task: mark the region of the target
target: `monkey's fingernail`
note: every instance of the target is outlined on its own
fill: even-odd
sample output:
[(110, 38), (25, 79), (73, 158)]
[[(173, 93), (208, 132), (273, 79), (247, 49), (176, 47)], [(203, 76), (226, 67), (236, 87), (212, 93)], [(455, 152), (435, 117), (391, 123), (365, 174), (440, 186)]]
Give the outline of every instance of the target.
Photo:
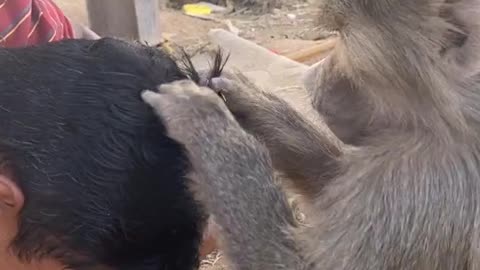
[(217, 94), (223, 99), (226, 104), (227, 101), (225, 95), (221, 92), (223, 91), (218, 91)]

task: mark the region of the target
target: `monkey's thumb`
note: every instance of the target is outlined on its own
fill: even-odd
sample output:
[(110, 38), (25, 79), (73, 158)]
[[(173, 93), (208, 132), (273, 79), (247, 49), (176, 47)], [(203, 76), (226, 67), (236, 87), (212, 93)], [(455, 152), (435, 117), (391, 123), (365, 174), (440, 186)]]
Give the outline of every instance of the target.
[(213, 89), (214, 90), (218, 92), (230, 92), (235, 86), (235, 82), (229, 79), (228, 79), (220, 77), (218, 78), (212, 78), (211, 81), (211, 86)]
[(161, 113), (161, 108), (165, 107), (165, 95), (160, 94), (150, 90), (146, 90), (141, 93), (141, 96), (144, 102), (153, 108), (157, 113)]

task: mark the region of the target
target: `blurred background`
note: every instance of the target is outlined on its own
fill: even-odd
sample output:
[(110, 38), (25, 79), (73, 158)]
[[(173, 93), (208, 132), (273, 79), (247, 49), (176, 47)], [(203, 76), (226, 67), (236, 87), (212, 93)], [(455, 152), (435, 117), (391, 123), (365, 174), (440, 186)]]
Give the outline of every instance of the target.
[[(201, 2), (192, 0), (146, 0), (142, 2), (158, 1), (159, 16), (158, 14), (159, 41), (166, 41), (173, 46), (181, 46), (190, 54), (195, 55), (212, 49), (207, 38), (208, 30), (215, 28), (222, 28), (233, 32), (244, 38), (254, 42), (275, 52), (282, 55), (288, 55), (316, 45), (330, 35), (316, 26), (315, 21), (318, 10), (311, 2), (315, 0), (212, 0), (202, 1), (215, 4), (208, 15), (204, 10), (185, 10), (183, 5)], [(90, 25), (87, 9), (87, 1), (95, 4), (108, 2), (120, 3), (128, 0), (54, 0), (73, 21), (87, 25)], [(308, 64), (314, 63), (317, 59), (312, 58), (302, 61)], [(102, 34), (98, 29), (99, 21), (96, 26), (92, 25), (93, 30)]]

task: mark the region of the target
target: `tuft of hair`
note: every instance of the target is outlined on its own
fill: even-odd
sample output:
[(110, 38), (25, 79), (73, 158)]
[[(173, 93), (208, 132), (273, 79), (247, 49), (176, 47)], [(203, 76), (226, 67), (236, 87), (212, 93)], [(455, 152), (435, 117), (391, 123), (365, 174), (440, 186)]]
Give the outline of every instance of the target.
[[(211, 79), (216, 78), (221, 76), (224, 69), (230, 57), (230, 53), (225, 54), (223, 50), (219, 47), (212, 54), (212, 62), (208, 62), (210, 67), (206, 74), (202, 74), (198, 71), (194, 65), (192, 60), (192, 56), (182, 47), (178, 47), (179, 51), (178, 56), (173, 50), (168, 50), (163, 46), (163, 42), (154, 45), (150, 45), (147, 41), (143, 41), (135, 40), (133, 44), (155, 48), (160, 50), (171, 58), (177, 65), (181, 72), (185, 76), (189, 79), (200, 85), (211, 87), (210, 83)], [(206, 75), (206, 77), (202, 76)]]
[(213, 61), (209, 63), (210, 68), (209, 69), (208, 74), (205, 74), (207, 78), (203, 78), (199, 72), (195, 67), (192, 61), (192, 56), (187, 53), (182, 47), (181, 49), (181, 58), (177, 61), (180, 68), (185, 75), (190, 79), (198, 84), (202, 84), (205, 86), (210, 86), (211, 79), (218, 77), (220, 77), (229, 59), (230, 53), (225, 55), (224, 51), (219, 47), (212, 56)]

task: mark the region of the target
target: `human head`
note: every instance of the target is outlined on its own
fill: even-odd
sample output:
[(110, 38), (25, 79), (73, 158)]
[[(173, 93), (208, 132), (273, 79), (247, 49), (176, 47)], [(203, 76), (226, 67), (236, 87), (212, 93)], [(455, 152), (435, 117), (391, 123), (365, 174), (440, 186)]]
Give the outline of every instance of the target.
[(186, 78), (170, 57), (155, 49), (112, 39), (102, 39), (98, 41), (72, 40), (23, 49), (0, 49), (0, 63), (3, 67), (0, 72), (0, 152), (2, 159), (0, 174), (0, 260), (5, 259), (6, 267), (32, 269), (40, 262), (46, 263), (45, 269), (53, 270), (53, 265), (78, 269), (99, 269), (100, 265), (110, 269), (190, 269), (198, 264), (197, 251), (200, 240), (204, 215), (189, 193), (184, 176), (188, 166), (182, 147), (165, 135), (165, 129), (146, 104), (140, 100), (141, 90), (154, 88), (160, 84)]

